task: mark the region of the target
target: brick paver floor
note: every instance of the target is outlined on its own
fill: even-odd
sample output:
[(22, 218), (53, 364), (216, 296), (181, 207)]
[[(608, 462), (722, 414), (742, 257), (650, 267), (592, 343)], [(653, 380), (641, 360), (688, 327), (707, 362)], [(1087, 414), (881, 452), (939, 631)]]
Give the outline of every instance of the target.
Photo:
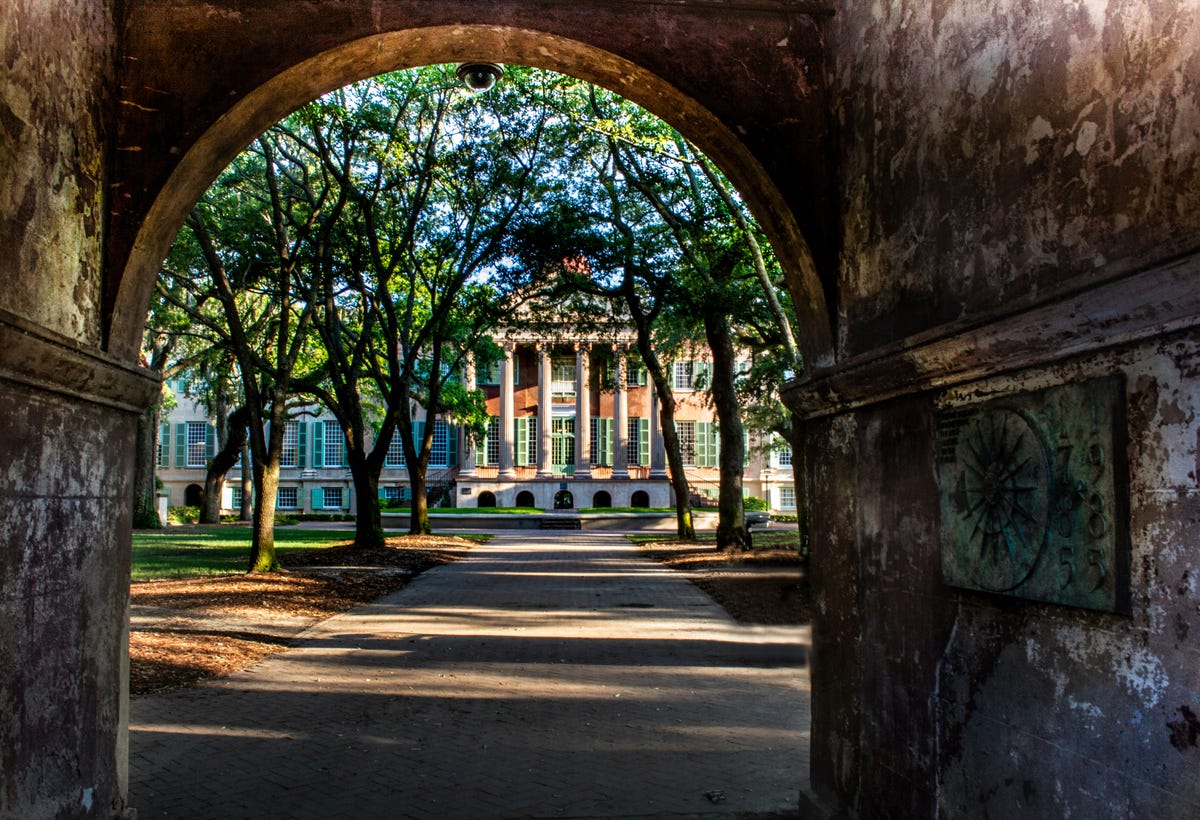
[(619, 535), (586, 533), (503, 534), (465, 560), (430, 570), (405, 589), (375, 604), (329, 619), (303, 635), (298, 646), (229, 679), (166, 695), (138, 698), (131, 703), (129, 801), (142, 818), (380, 818), (645, 817), (769, 815), (792, 811), (807, 771), (809, 707), (805, 628), (741, 627), (681, 576), (647, 561)]

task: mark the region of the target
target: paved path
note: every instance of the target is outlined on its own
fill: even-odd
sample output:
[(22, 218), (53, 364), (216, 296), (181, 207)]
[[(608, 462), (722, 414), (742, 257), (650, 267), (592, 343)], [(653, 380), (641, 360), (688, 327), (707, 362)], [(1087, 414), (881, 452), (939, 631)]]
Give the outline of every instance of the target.
[(797, 628), (752, 628), (735, 625), (708, 597), (676, 574), (648, 562), (619, 535), (513, 533), (474, 550), (471, 558), (423, 573), (411, 586), (375, 604), (329, 619), (301, 636), (299, 646), (227, 680), (176, 693), (135, 699), (131, 705), (130, 802), (142, 818), (368, 818), (657, 817), (764, 814), (793, 811), (808, 764), (808, 676), (804, 664), (807, 631)]

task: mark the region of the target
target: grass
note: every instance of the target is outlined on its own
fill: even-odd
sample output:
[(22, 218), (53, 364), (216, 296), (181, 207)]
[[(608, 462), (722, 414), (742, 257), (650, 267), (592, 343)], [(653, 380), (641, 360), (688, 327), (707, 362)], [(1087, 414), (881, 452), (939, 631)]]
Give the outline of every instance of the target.
[[(133, 536), (132, 563), (132, 580), (139, 581), (166, 578), (181, 578), (244, 572), (248, 567), (251, 539), (250, 526), (223, 526), (207, 528), (169, 528), (165, 530), (135, 532)], [(275, 530), (276, 550), (282, 554), (290, 551), (325, 548), (350, 541), (354, 536), (353, 530), (309, 529), (298, 526)], [(485, 542), (493, 536), (485, 534), (463, 534), (456, 537)]]
[[(514, 507), (496, 508), (486, 507), (482, 508), (476, 507), (445, 507), (443, 508), (431, 508), (427, 511), (431, 514), (462, 515), (485, 514), (540, 514), (545, 511), (539, 508), (529, 507)], [(383, 514), (411, 515), (411, 508), (388, 508), (383, 510)]]
[(615, 507), (592, 507), (590, 508), (581, 508), (576, 512), (583, 513), (597, 513), (601, 514), (606, 513), (666, 513), (675, 514), (675, 508)]

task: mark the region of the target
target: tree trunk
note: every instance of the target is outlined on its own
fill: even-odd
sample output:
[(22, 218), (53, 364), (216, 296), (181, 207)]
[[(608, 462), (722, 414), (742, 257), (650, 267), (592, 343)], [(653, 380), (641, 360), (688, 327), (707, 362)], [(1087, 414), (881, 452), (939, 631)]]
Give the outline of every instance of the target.
[(353, 480), (356, 503), (355, 547), (365, 549), (379, 548), (385, 546), (385, 536), (381, 519), (381, 512), (378, 493), (379, 471), (373, 470), (363, 459), (351, 457), (350, 464)]
[(218, 437), (220, 444), (219, 450), (209, 463), (206, 474), (204, 494), (200, 514), (199, 523), (219, 524), (221, 504), (226, 475), (237, 462), (246, 439), (246, 428), (249, 412), (244, 406), (236, 409), (226, 418), (218, 416)]
[(716, 537), (718, 549), (748, 550), (751, 546), (751, 537), (745, 525), (743, 490), (743, 477), (745, 461), (745, 444), (740, 406), (734, 385), (736, 356), (727, 317), (722, 314), (706, 311), (704, 318), (705, 333), (713, 358), (711, 393), (718, 421), (719, 437), (719, 474), (718, 523)]
[(280, 566), (275, 551), (274, 532), (276, 504), (280, 470), (279, 459), (266, 459), (264, 464), (256, 464), (254, 469), (256, 502), (254, 509), (252, 529), (252, 545), (249, 572), (273, 572), (279, 570)]
[(243, 444), (242, 451), (242, 463), (240, 480), (242, 492), (241, 503), (239, 513), (239, 521), (252, 521), (254, 494), (253, 490), (252, 455), (248, 442)]
[(409, 534), (430, 534), (432, 530), (428, 514), (428, 507), (426, 475), (427, 469), (419, 467), (410, 469), (410, 477), (412, 497)]
[(161, 528), (162, 524), (158, 516), (157, 501), (156, 472), (160, 415), (160, 403), (156, 402), (139, 417), (136, 437), (133, 512), (133, 527), (138, 528)]

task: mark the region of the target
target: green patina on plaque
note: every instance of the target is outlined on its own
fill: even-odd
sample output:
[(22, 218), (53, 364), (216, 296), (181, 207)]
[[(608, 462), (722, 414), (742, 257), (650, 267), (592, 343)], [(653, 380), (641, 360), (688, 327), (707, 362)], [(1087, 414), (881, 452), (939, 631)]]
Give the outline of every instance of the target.
[(1111, 612), (1129, 612), (1128, 496), (1125, 457), (1124, 379), (1118, 375), (979, 403), (946, 408), (937, 416), (942, 578), (949, 585), (1018, 597)]

